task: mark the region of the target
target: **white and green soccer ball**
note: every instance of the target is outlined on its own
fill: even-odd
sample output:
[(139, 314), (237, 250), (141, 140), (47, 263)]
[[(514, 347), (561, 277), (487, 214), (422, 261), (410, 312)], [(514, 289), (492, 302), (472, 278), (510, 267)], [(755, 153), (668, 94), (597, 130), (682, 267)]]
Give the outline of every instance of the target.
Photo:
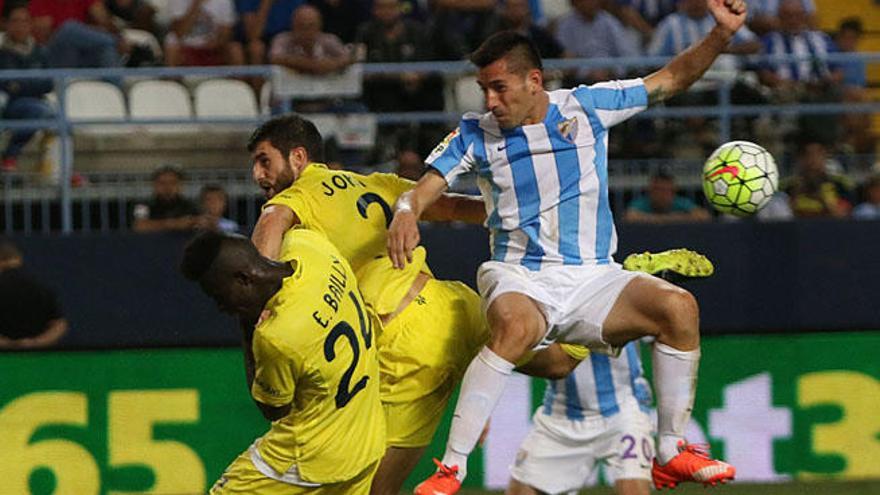
[(754, 143), (746, 141), (732, 141), (722, 145), (713, 152), (705, 163), (703, 170), (703, 189), (708, 202), (718, 211), (743, 217), (754, 214), (767, 204), (778, 187), (778, 170), (774, 159), (771, 154), (762, 147)]

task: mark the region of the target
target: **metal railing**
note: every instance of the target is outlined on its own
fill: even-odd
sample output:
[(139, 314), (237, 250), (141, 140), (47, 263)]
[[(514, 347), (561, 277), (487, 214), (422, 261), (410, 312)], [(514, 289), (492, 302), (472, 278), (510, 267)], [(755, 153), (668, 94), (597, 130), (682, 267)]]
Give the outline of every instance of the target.
[[(4, 177), (0, 186), (3, 196), (5, 214), (0, 219), (4, 221), (7, 233), (13, 230), (12, 221), (13, 199), (26, 210), (25, 217), (33, 214), (26, 205), (36, 202), (58, 204), (40, 210), (40, 217), (51, 217), (53, 208), (58, 210), (60, 230), (64, 235), (74, 231), (74, 200), (113, 189), (97, 187), (102, 181), (95, 181), (87, 188), (75, 191), (70, 181), (74, 171), (73, 154), (73, 131), (80, 126), (108, 125), (119, 126), (201, 124), (224, 126), (256, 125), (269, 117), (263, 114), (257, 118), (200, 118), (147, 119), (127, 117), (123, 119), (70, 119), (66, 112), (66, 88), (72, 81), (84, 79), (119, 80), (126, 78), (245, 77), (260, 77), (271, 79), (280, 68), (275, 66), (225, 66), (176, 68), (7, 70), (0, 71), (0, 80), (23, 79), (54, 79), (58, 105), (55, 118), (34, 120), (0, 120), (0, 129), (51, 129), (60, 140), (61, 156), (60, 176), (57, 186), (35, 187), (26, 192), (16, 192), (16, 178)], [(718, 118), (719, 124), (719, 138), (722, 143), (731, 139), (731, 122), (735, 117), (770, 115), (822, 115), (880, 113), (880, 102), (852, 103), (813, 103), (782, 105), (735, 105), (731, 103), (731, 91), (737, 74), (728, 72), (713, 80), (718, 102), (715, 106), (656, 107), (639, 114), (635, 118), (682, 118), (698, 116)], [(640, 69), (659, 67), (669, 60), (665, 57), (629, 57), (615, 58), (545, 60), (545, 70), (555, 70), (603, 68)], [(363, 64), (363, 74), (411, 72), (443, 74), (450, 77), (476, 72), (468, 62), (453, 62), (422, 62), (391, 64)], [(446, 123), (452, 125), (461, 117), (458, 112), (393, 112), (376, 115), (378, 124), (419, 123)], [(880, 53), (830, 54), (822, 59), (831, 64), (859, 61), (870, 63), (880, 63)], [(810, 56), (751, 56), (739, 58), (739, 62), (751, 66), (761, 63), (789, 63), (814, 59)], [(249, 197), (242, 185), (236, 182), (229, 185)], [(109, 228), (111, 221), (98, 221), (101, 229)], [(92, 225), (85, 218), (84, 213), (79, 225)], [(643, 184), (645, 177), (642, 173), (635, 183)], [(622, 188), (619, 181), (611, 187)], [(44, 226), (55, 222), (47, 221)]]

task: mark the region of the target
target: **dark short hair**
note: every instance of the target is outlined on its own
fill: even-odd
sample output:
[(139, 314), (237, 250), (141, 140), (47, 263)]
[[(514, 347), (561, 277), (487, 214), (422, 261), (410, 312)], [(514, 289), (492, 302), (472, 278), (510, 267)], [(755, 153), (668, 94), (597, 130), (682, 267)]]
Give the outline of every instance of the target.
[(151, 177), (154, 182), (157, 179), (161, 176), (167, 174), (172, 174), (176, 176), (178, 180), (184, 180), (185, 176), (183, 170), (178, 166), (171, 164), (165, 164), (155, 169), (152, 173)]
[(854, 17), (849, 17), (844, 19), (840, 22), (838, 32), (840, 32), (848, 30), (853, 31), (860, 35), (864, 32), (863, 28), (863, 24), (860, 18)]
[(484, 41), (469, 57), (470, 61), (479, 68), (483, 68), (506, 56), (511, 63), (510, 72), (526, 72), (533, 69), (543, 70), (543, 64), (538, 49), (530, 38), (515, 31), (508, 30), (496, 33)]
[(206, 231), (199, 234), (190, 240), (185, 247), (183, 258), (180, 265), (180, 272), (188, 279), (194, 281), (199, 281), (209, 269), (219, 254), (222, 244), (232, 237), (228, 234), (216, 231)]
[(305, 149), (311, 162), (324, 162), (323, 138), (313, 122), (296, 114), (287, 114), (270, 119), (255, 130), (249, 139), (247, 145), (247, 150), (252, 153), (261, 142), (268, 141), (272, 146), (280, 151), (285, 158), (294, 148), (301, 147)]

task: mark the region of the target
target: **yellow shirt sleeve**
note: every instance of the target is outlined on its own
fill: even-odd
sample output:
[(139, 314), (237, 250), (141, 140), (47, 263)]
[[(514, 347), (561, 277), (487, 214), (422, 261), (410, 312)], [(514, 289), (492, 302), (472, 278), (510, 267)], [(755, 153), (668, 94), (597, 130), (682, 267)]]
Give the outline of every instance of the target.
[(293, 400), (295, 388), (294, 365), (293, 361), (262, 335), (259, 330), (254, 333), (253, 344), (253, 350), (255, 362), (255, 374), (251, 392), (254, 399), (269, 406), (278, 407), (290, 404)]

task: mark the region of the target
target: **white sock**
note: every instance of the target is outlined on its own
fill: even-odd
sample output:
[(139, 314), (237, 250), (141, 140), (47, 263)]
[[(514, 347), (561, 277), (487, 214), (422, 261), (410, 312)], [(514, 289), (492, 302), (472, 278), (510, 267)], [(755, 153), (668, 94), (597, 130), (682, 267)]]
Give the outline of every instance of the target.
[(655, 341), (652, 354), (653, 362), (653, 380), (657, 398), (658, 420), (658, 445), (657, 454), (660, 465), (665, 464), (678, 454), (678, 442), (684, 439), (685, 430), (691, 416), (695, 395), (700, 353), (699, 349), (691, 351), (682, 351)]
[(477, 356), (469, 365), (463, 378), (459, 395), (451, 425), (446, 451), (442, 461), (447, 466), (458, 465), (460, 481), (465, 478), (467, 470), (467, 458), (474, 448), (500, 397), (507, 381), (515, 366), (499, 356), (487, 347), (483, 347)]

